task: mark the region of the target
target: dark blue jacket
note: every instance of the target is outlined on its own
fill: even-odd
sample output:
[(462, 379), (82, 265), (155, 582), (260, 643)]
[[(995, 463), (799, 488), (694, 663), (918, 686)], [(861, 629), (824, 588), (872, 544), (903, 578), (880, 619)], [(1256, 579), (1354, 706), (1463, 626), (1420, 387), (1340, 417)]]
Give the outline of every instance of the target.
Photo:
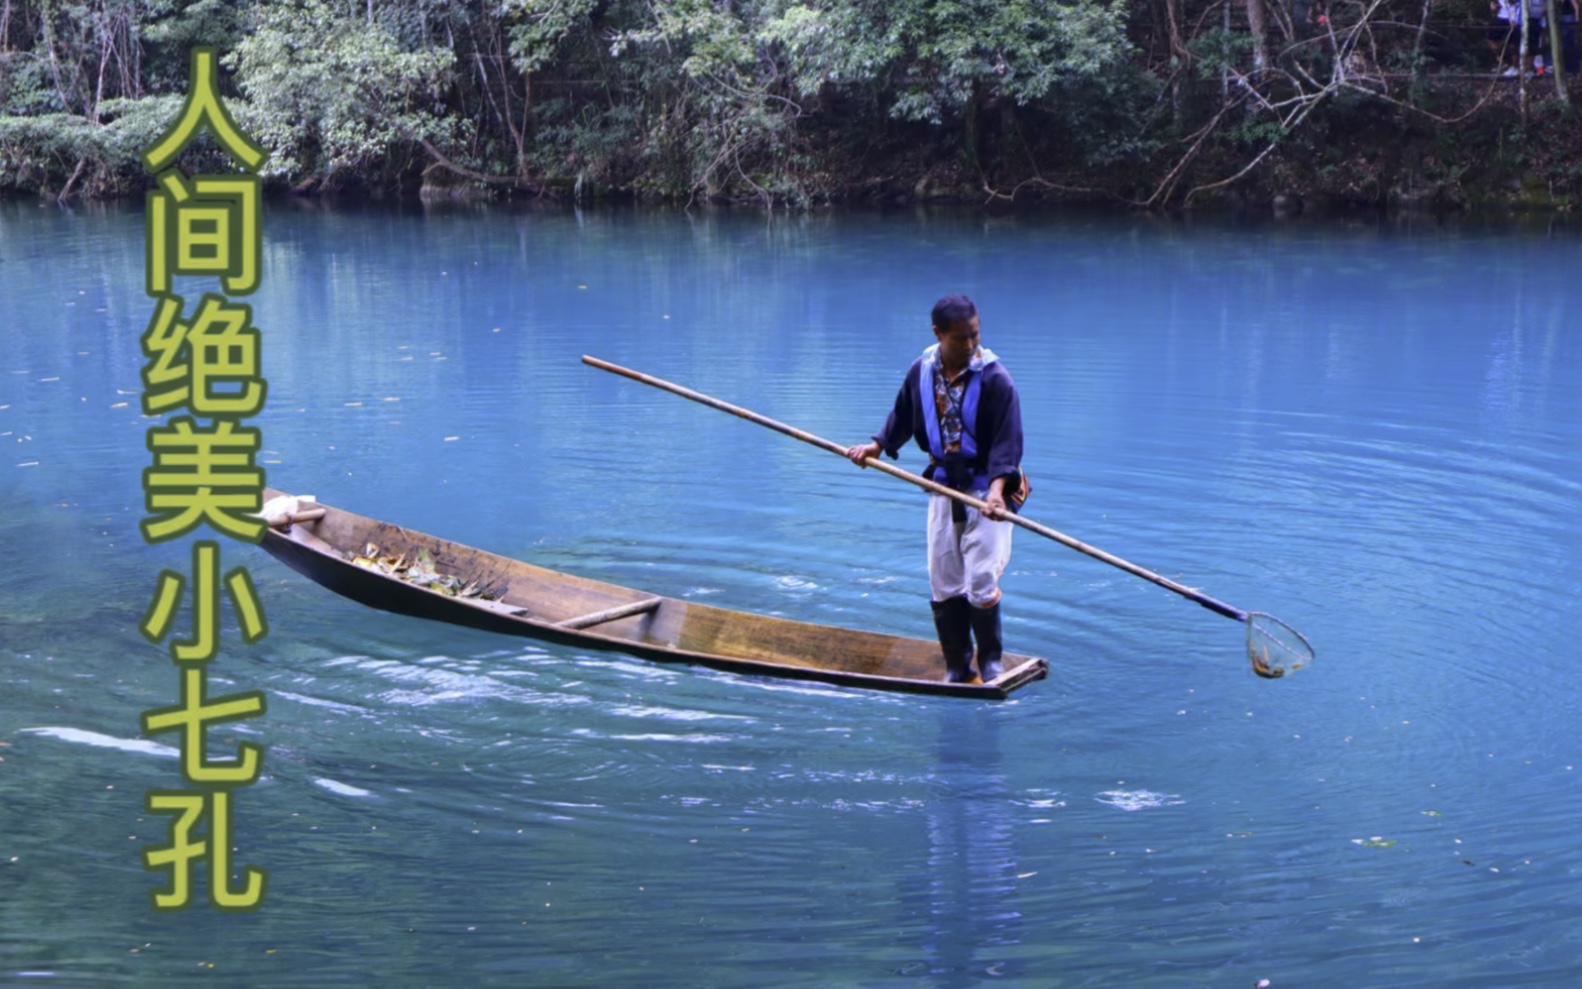
[[(1019, 469), (1023, 451), (1023, 434), (1018, 396), (1014, 382), (1002, 362), (995, 360), (982, 370), (983, 377), (975, 423), (964, 423), (964, 428), (971, 429), (977, 445), (977, 458), (969, 465), (974, 472), (990, 479), (1015, 474)], [(883, 429), (872, 437), (893, 460), (910, 436), (926, 454), (930, 451), (922, 401), (934, 402), (932, 382), (920, 382), (923, 358), (919, 357), (910, 366)], [(929, 479), (944, 483), (943, 470), (928, 472)]]

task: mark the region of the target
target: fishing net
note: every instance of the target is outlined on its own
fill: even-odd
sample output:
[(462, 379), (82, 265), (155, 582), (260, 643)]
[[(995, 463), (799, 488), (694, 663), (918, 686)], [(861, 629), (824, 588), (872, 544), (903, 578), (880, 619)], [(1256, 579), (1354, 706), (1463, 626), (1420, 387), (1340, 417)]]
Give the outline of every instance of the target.
[(1254, 672), (1261, 677), (1269, 679), (1279, 678), (1311, 664), (1316, 656), (1312, 646), (1300, 632), (1271, 615), (1249, 611), (1246, 619), (1248, 657)]

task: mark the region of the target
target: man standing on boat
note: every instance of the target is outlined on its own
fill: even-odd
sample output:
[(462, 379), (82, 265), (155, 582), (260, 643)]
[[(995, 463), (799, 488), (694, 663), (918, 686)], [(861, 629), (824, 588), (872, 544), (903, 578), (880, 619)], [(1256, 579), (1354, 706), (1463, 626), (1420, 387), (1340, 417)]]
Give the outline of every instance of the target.
[(847, 457), (860, 466), (882, 452), (894, 459), (909, 436), (931, 457), (923, 476), (987, 502), (986, 514), (940, 494), (929, 493), (928, 532), (928, 567), (934, 620), (945, 661), (947, 682), (971, 681), (975, 637), (978, 673), (986, 683), (1001, 675), (1002, 642), (999, 579), (1009, 559), (1013, 524), (1004, 520), (1006, 511), (1019, 509), (1029, 490), (1020, 466), (1023, 438), (1018, 396), (1012, 378), (993, 352), (981, 346), (979, 316), (975, 304), (963, 294), (942, 297), (932, 309), (932, 326), (937, 342), (911, 364), (883, 429), (868, 442), (847, 448)]

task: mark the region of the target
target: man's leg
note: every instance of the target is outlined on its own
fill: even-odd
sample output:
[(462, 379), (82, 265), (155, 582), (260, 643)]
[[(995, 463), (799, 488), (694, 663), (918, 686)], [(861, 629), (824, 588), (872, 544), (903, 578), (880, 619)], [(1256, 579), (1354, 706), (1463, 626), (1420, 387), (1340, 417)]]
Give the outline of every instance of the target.
[(972, 610), (965, 597), (957, 596), (941, 601), (931, 600), (936, 630), (946, 665), (946, 683), (969, 682), (972, 678), (973, 641), (971, 628)]
[(947, 682), (965, 682), (971, 679), (973, 650), (969, 607), (967, 603), (965, 573), (959, 538), (959, 527), (951, 520), (951, 499), (935, 494), (929, 494), (927, 552), (931, 599), (936, 629), (945, 663)]
[(999, 580), (1010, 558), (1012, 523), (989, 519), (969, 508), (961, 543), (961, 551), (965, 573), (966, 595), (970, 605), (968, 614), (971, 629), (977, 644), (977, 661), (980, 677), (987, 683), (1003, 673), (1002, 660), (1003, 650)]

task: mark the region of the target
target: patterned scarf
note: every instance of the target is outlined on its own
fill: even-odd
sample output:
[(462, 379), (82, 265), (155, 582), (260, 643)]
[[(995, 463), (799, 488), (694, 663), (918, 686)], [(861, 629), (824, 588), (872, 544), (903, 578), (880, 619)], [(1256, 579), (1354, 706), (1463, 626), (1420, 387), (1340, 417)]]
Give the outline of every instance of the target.
[(953, 383), (946, 383), (942, 364), (936, 363), (933, 378), (934, 399), (940, 427), (941, 439), (945, 452), (957, 452), (961, 449), (962, 421), (962, 408), (966, 387), (969, 377), (967, 372), (981, 373), (985, 363), (983, 349), (981, 345), (974, 353), (965, 371), (958, 374)]

